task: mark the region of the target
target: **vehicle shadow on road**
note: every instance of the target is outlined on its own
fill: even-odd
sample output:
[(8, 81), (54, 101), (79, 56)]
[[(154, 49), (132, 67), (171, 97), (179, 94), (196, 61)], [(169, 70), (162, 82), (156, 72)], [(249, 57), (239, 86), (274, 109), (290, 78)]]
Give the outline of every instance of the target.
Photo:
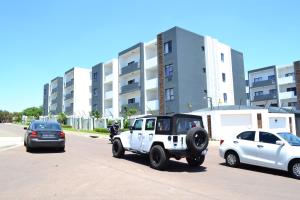
[[(184, 172), (193, 173), (200, 172), (204, 172), (206, 171), (206, 167), (201, 166), (197, 167), (190, 167), (187, 163), (183, 163), (175, 160), (169, 160), (169, 162), (167, 168), (163, 171), (172, 172)], [(147, 166), (151, 166), (150, 165), (149, 157), (147, 155), (129, 154), (125, 154), (123, 158), (126, 160), (139, 164)]]
[(46, 154), (61, 153), (65, 153), (65, 151), (61, 151), (56, 149), (50, 148), (43, 148), (39, 149), (33, 149), (29, 152), (27, 153), (38, 154)]
[[(273, 175), (289, 178), (292, 178), (290, 177), (288, 172), (274, 169), (268, 168), (257, 166), (250, 165), (244, 164), (240, 164), (238, 168), (239, 169), (251, 171), (256, 172), (268, 174)], [(225, 164), (227, 163), (220, 163), (220, 165), (227, 167), (229, 167)]]

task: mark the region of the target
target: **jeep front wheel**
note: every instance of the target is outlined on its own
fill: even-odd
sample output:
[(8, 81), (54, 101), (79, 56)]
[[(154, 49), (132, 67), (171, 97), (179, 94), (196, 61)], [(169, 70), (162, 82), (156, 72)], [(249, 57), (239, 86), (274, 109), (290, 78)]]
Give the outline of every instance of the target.
[(150, 166), (155, 169), (160, 170), (161, 170), (165, 169), (168, 163), (168, 158), (165, 151), (163, 147), (159, 145), (155, 145), (151, 148), (149, 158), (150, 156)]
[(122, 144), (120, 140), (119, 139), (115, 139), (114, 141), (113, 139), (112, 149), (113, 157), (120, 158), (124, 156), (124, 149)]
[(203, 163), (205, 159), (205, 156), (203, 155), (199, 155), (201, 156), (190, 156), (186, 157), (186, 159), (188, 163), (189, 166), (194, 167), (201, 166)]

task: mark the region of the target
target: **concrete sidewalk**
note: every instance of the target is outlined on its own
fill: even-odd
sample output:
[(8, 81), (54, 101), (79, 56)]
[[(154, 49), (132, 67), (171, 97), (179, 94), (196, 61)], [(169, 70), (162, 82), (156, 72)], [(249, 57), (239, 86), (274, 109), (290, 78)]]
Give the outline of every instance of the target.
[(0, 151), (1, 151), (11, 148), (22, 145), (23, 143), (23, 137), (0, 137)]

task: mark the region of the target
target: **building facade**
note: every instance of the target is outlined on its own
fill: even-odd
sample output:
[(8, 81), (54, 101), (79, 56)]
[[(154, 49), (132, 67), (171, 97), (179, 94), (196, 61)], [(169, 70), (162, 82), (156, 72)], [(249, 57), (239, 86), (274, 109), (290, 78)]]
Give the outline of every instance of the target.
[(91, 108), (91, 69), (81, 68), (75, 67), (65, 72), (64, 77), (64, 97), (63, 110), (66, 115), (71, 116), (88, 117), (90, 116)]
[(43, 116), (47, 116), (49, 113), (49, 83), (45, 83), (47, 84), (44, 84), (43, 91)]
[(283, 66), (272, 66), (255, 69), (248, 72), (249, 88), (250, 104), (254, 106), (266, 107), (273, 106), (294, 108), (298, 107), (299, 103), (297, 92), (300, 92), (300, 85), (297, 84), (297, 79), (300, 84), (300, 75), (296, 72), (300, 70), (300, 61), (296, 61), (292, 64)]
[(49, 104), (49, 114), (53, 115), (57, 115), (62, 112), (63, 112), (63, 77), (57, 77), (52, 80), (51, 79), (50, 87)]

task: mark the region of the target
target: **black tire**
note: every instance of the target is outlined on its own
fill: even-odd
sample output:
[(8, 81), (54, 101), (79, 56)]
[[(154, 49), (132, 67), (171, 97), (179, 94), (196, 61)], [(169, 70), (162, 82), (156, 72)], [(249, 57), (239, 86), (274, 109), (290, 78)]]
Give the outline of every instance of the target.
[(65, 146), (63, 147), (59, 147), (58, 150), (60, 152), (65, 152)]
[(154, 169), (161, 170), (165, 169), (166, 168), (168, 164), (168, 160), (169, 160), (167, 155), (163, 147), (159, 145), (155, 145), (151, 148), (149, 156), (150, 160), (150, 167)]
[(296, 179), (300, 179), (300, 160), (295, 160), (297, 161), (293, 161), (289, 166), (289, 172), (292, 177)]
[(26, 145), (26, 152), (31, 152), (32, 150), (31, 146), (30, 148), (29, 145)]
[(197, 153), (201, 152), (207, 148), (209, 139), (207, 132), (202, 128), (198, 127), (197, 128), (193, 128), (188, 131), (186, 138), (186, 142), (188, 150), (193, 153)]
[(26, 143), (24, 139), (24, 145), (26, 148)]
[(189, 166), (193, 167), (197, 167), (202, 165), (205, 159), (205, 156), (203, 155), (199, 155), (201, 156), (190, 156), (186, 157), (187, 162)]
[(239, 157), (237, 153), (233, 151), (230, 151), (226, 153), (225, 157), (226, 163), (226, 165), (230, 167), (238, 167), (240, 165), (240, 161)]
[(119, 139), (115, 139), (114, 141), (113, 139), (112, 145), (112, 149), (113, 157), (120, 158), (124, 156), (124, 153), (125, 151), (121, 142)]

